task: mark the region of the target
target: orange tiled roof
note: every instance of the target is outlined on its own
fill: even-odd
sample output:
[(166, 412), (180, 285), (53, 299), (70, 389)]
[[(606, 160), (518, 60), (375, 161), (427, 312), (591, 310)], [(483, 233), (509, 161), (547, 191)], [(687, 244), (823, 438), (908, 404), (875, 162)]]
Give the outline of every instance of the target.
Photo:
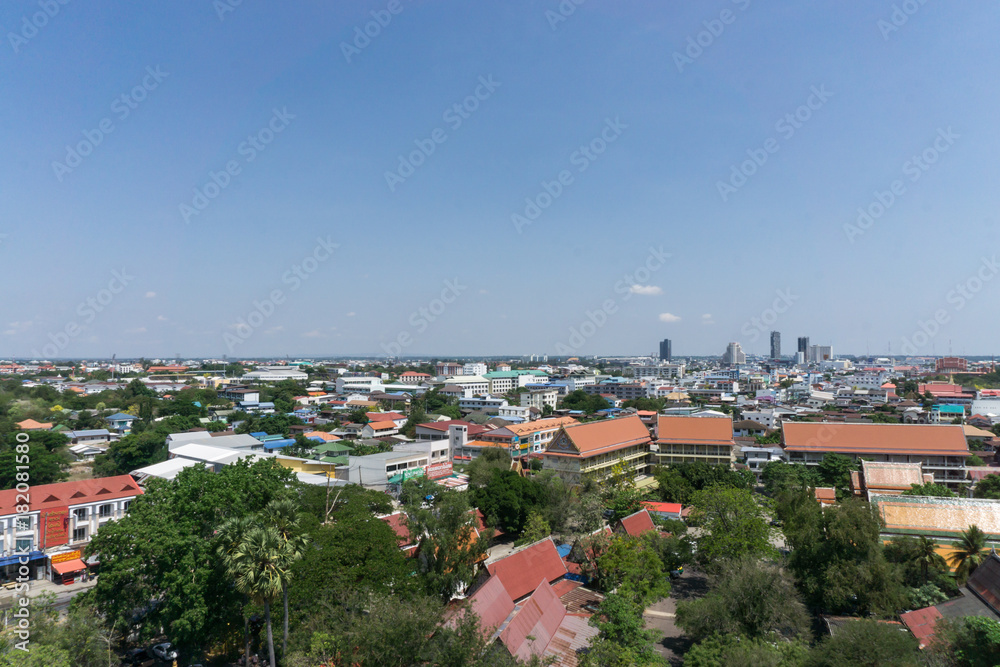
[(835, 452), (847, 454), (903, 454), (945, 456), (968, 456), (969, 452), (962, 428), (957, 425), (901, 424), (826, 423), (814, 422), (786, 422), (782, 424), (783, 441), (782, 445), (787, 451), (806, 452)]
[(1000, 500), (993, 500), (962, 498), (946, 498), (915, 496), (883, 496), (877, 495), (872, 497), (872, 503), (876, 505), (885, 523), (887, 532), (908, 531), (917, 531), (934, 535), (954, 536), (975, 524), (988, 535), (1000, 536)]
[(542, 419), (531, 422), (520, 424), (509, 424), (503, 428), (519, 436), (530, 434), (540, 431), (572, 425), (578, 423), (577, 419), (570, 417), (560, 417), (556, 418)]
[(912, 484), (922, 485), (924, 482), (922, 468), (919, 463), (894, 463), (863, 461), (862, 465), (864, 486), (868, 489), (873, 491), (888, 490), (896, 490), (901, 491), (910, 489)]
[(47, 430), (52, 428), (53, 424), (51, 423), (41, 423), (32, 419), (26, 419), (16, 424), (22, 430)]
[(657, 425), (658, 442), (688, 444), (735, 444), (733, 437), (733, 423), (731, 419), (718, 417), (666, 416), (659, 416)]
[(623, 418), (612, 419), (568, 426), (563, 428), (562, 434), (558, 435), (546, 451), (547, 455), (566, 456), (579, 456), (588, 457), (617, 450), (622, 448), (650, 442), (649, 431), (637, 415)]

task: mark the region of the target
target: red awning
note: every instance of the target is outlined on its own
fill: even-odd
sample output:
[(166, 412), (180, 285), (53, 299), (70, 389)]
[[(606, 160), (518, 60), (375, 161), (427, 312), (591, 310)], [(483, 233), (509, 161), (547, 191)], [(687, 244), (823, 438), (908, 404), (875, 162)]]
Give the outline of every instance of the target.
[(53, 564), (52, 567), (58, 575), (85, 570), (87, 567), (86, 563), (80, 559), (71, 560)]

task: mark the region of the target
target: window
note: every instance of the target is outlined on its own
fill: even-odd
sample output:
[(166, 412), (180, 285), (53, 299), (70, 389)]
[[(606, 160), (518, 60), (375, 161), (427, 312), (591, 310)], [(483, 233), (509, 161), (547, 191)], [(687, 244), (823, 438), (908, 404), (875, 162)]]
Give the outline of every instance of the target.
[(31, 517), (25, 516), (18, 516), (15, 520), (15, 530), (20, 531), (27, 531), (31, 529)]
[(106, 504), (99, 507), (99, 517), (103, 518), (110, 517), (112, 513), (112, 504)]
[(82, 521), (88, 518), (88, 508), (79, 508), (74, 510), (73, 511), (75, 519)]
[(24, 553), (32, 551), (34, 546), (33, 543), (33, 538), (29, 537), (25, 538), (17, 538), (15, 548), (16, 551)]
[(73, 536), (73, 541), (76, 542), (83, 541), (87, 539), (87, 527), (85, 526), (74, 529)]
[(132, 501), (130, 500), (126, 500), (128, 501), (124, 501), (122, 509), (123, 509), (123, 512), (128, 512)]

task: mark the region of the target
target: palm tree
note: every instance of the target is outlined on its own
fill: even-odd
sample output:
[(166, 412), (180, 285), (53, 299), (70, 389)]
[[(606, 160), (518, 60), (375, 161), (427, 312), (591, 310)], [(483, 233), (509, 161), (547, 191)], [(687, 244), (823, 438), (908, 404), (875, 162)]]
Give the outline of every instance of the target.
[(934, 541), (924, 536), (920, 536), (918, 542), (916, 554), (917, 556), (916, 560), (920, 563), (925, 584), (929, 582), (929, 571), (930, 567), (941, 568), (947, 567), (944, 559), (936, 550), (936, 545)]
[[(219, 543), (217, 547), (217, 551), (224, 566), (228, 573), (232, 574), (236, 564), (234, 560), (233, 555), (246, 536), (255, 525), (254, 521), (250, 516), (230, 518), (218, 530)], [(249, 664), (250, 644), (249, 617), (246, 613), (245, 602), (242, 611), (244, 623), (245, 650), (244, 655), (245, 661)]]
[(976, 568), (987, 557), (986, 544), (986, 536), (984, 532), (973, 524), (968, 530), (962, 532), (959, 542), (955, 545), (956, 551), (950, 557), (951, 565), (956, 568), (955, 575), (960, 582), (964, 582)]
[(270, 666), (276, 667), (271, 616), (271, 604), (281, 593), (288, 579), (290, 561), (289, 551), (284, 547), (280, 533), (273, 527), (256, 525), (248, 532), (231, 553), (229, 559), (229, 571), (235, 579), (236, 589), (264, 606)]
[[(278, 533), (290, 565), (303, 557), (308, 537), (299, 534), (300, 516), (295, 502), (290, 499), (275, 499), (268, 504), (264, 511), (265, 519), (268, 524), (273, 526)], [(289, 628), (288, 585), (288, 576), (283, 580), (282, 587), (283, 611), (283, 634), (281, 655), (285, 656), (287, 647)]]

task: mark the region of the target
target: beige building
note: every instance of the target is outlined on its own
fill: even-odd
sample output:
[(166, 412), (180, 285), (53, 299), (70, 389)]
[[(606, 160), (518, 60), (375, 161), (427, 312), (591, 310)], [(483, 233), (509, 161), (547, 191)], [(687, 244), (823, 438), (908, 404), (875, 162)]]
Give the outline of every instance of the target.
[(733, 421), (727, 417), (661, 416), (657, 420), (654, 457), (654, 462), (659, 465), (667, 465), (699, 461), (711, 464), (731, 466), (735, 463), (737, 449), (733, 434)]
[(579, 484), (586, 477), (601, 479), (608, 477), (616, 464), (622, 463), (629, 467), (638, 475), (646, 474), (649, 462), (650, 442), (649, 432), (638, 416), (616, 418), (564, 427), (554, 438), (543, 454), (543, 469), (555, 471), (566, 483)]

